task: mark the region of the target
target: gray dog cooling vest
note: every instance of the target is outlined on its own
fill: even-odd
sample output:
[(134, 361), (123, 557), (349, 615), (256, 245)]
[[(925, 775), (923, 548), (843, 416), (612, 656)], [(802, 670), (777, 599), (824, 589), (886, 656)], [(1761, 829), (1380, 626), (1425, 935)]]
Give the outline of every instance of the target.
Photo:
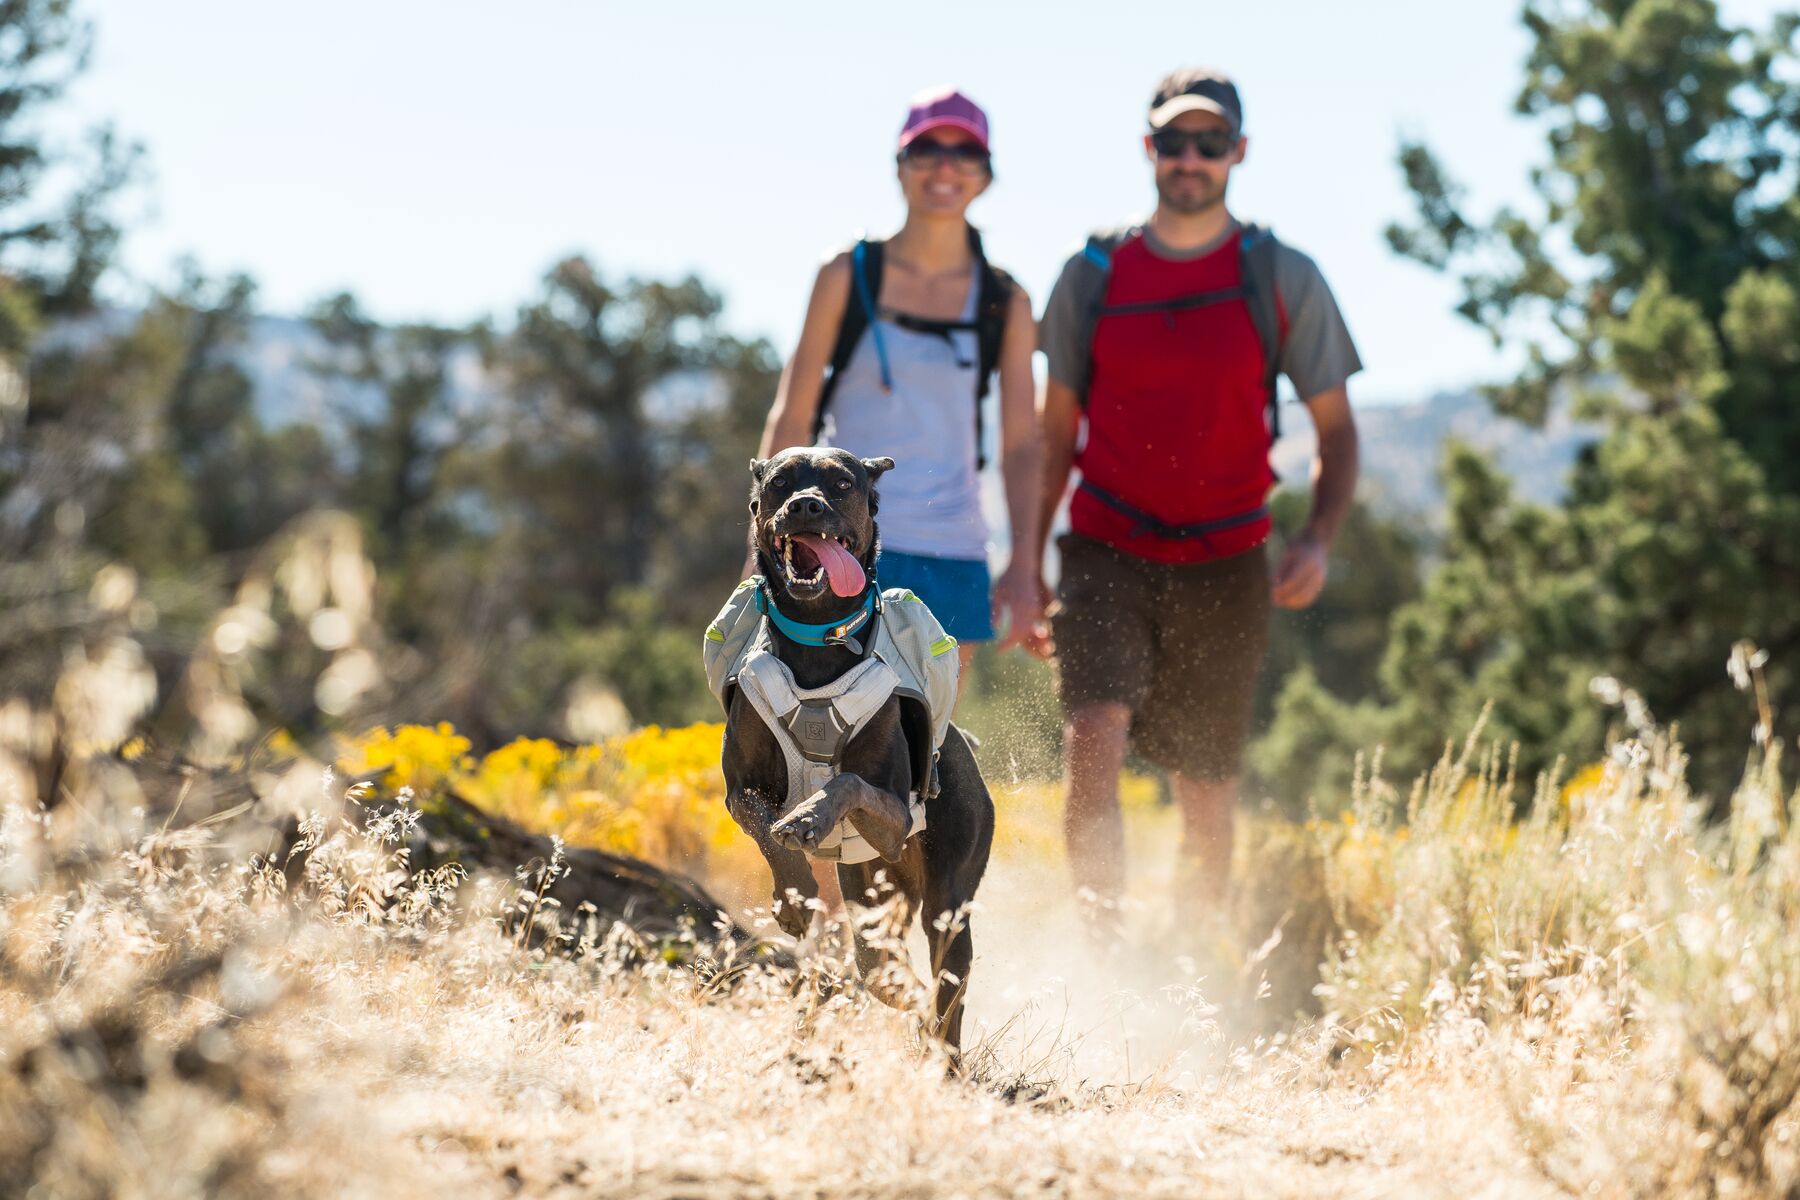
[[(906, 589), (891, 589), (880, 595), (869, 656), (843, 675), (818, 689), (798, 688), (788, 667), (772, 653), (768, 622), (753, 604), (760, 576), (742, 582), (707, 630), (702, 649), (710, 688), (728, 713), (732, 688), (740, 688), (782, 749), (787, 769), (787, 791), (782, 808), (784, 815), (840, 773), (843, 751), (893, 694), (920, 702), (929, 716), (932, 742), (928, 753), (915, 753), (913, 793), (907, 798), (911, 815), (909, 838), (925, 827), (925, 805), (935, 781), (933, 766), (947, 732), (956, 697), (959, 666), (955, 643), (920, 599)], [(869, 862), (878, 855), (846, 817), (822, 842), (814, 857), (845, 863)]]

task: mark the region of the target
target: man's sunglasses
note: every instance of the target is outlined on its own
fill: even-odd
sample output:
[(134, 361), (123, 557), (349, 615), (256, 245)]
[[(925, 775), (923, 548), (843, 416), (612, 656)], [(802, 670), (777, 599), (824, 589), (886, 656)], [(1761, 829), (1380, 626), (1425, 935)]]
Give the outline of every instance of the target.
[(923, 169), (935, 169), (941, 162), (949, 162), (961, 173), (971, 174), (988, 169), (991, 156), (974, 141), (950, 144), (927, 138), (919, 138), (911, 142), (899, 153), (901, 162)]
[(1190, 145), (1203, 159), (1214, 160), (1223, 159), (1232, 152), (1239, 140), (1236, 133), (1222, 129), (1212, 129), (1193, 131), (1162, 129), (1151, 133), (1151, 143), (1158, 157), (1173, 159), (1179, 159)]

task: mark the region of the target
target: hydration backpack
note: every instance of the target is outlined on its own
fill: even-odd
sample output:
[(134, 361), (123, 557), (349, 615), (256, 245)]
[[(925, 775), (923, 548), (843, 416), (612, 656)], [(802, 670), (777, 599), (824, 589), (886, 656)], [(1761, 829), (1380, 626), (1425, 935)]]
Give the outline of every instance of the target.
[[(1091, 234), (1083, 250), (1083, 260), (1100, 274), (1089, 293), (1097, 298), (1084, 317), (1078, 336), (1089, 351), (1089, 370), (1091, 375), (1093, 338), (1099, 321), (1105, 316), (1159, 312), (1170, 313), (1239, 299), (1246, 304), (1262, 348), (1264, 363), (1263, 390), (1265, 394), (1270, 445), (1281, 436), (1277, 383), (1282, 336), (1275, 278), (1276, 238), (1265, 228), (1249, 224), (1240, 231), (1240, 283), (1235, 286), (1140, 303), (1109, 305), (1105, 302), (1115, 249), (1143, 229), (1139, 226)], [(1143, 510), (1084, 478), (1078, 489), (1132, 521), (1134, 533), (1150, 534), (1169, 540), (1196, 540), (1208, 545), (1211, 535), (1263, 520), (1270, 514), (1266, 504), (1208, 521), (1173, 525)], [(1088, 394), (1084, 389), (1081, 401), (1085, 407)]]
[(1241, 281), (1238, 286), (1143, 303), (1109, 306), (1104, 302), (1115, 248), (1142, 230), (1142, 226), (1098, 232), (1088, 238), (1082, 255), (1101, 276), (1092, 292), (1097, 298), (1080, 331), (1081, 344), (1091, 349), (1097, 322), (1106, 315), (1152, 312), (1171, 312), (1240, 299), (1247, 305), (1264, 353), (1264, 382), (1272, 443), (1281, 436), (1277, 383), (1282, 338), (1275, 273), (1277, 240), (1267, 228), (1252, 224), (1240, 229)]

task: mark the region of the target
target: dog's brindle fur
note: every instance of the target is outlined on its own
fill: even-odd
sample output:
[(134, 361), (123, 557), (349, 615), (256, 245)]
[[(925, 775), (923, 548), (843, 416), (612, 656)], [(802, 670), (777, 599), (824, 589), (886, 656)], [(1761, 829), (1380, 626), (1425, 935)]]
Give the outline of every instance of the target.
[[(881, 856), (867, 863), (837, 866), (841, 889), (848, 904), (869, 903), (877, 894), (877, 870), (903, 899), (902, 932), (918, 912), (938, 976), (933, 982), (937, 1031), (953, 1050), (960, 1046), (962, 1006), (973, 955), (967, 910), (987, 864), (993, 834), (994, 806), (965, 737), (952, 725), (940, 750), (938, 795), (927, 802), (927, 826), (916, 838), (906, 839), (915, 758), (908, 747), (932, 736), (928, 715), (918, 702), (893, 696), (845, 748), (839, 776), (783, 817), (788, 775), (781, 748), (741, 691), (730, 697), (722, 762), (729, 812), (762, 851), (773, 873), (776, 920), (793, 937), (806, 933), (817, 888), (806, 857), (845, 815)], [(849, 619), (865, 602), (867, 596), (837, 597), (826, 584), (796, 586), (774, 549), (774, 538), (809, 532), (844, 538), (875, 586), (877, 543), (875, 480), (894, 463), (888, 458), (862, 459), (835, 448), (796, 448), (751, 463), (751, 541), (774, 606), (796, 621), (812, 624)], [(801, 646), (772, 626), (773, 653), (788, 666), (800, 688), (819, 687), (843, 675), (867, 654), (874, 632), (873, 620), (855, 635), (864, 648)], [(880, 984), (891, 963), (856, 934), (857, 967), (879, 996), (891, 1000)], [(939, 930), (937, 917), (948, 912), (960, 915)]]

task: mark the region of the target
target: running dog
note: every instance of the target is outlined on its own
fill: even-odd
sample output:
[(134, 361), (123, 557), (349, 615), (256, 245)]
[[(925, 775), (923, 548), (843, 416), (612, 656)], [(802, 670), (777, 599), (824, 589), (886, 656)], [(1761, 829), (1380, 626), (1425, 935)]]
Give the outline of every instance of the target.
[[(904, 904), (902, 932), (918, 913), (938, 975), (933, 984), (936, 1031), (954, 1051), (960, 1044), (962, 1009), (973, 953), (968, 911), (989, 858), (994, 822), (993, 803), (964, 734), (947, 720), (955, 695), (955, 646), (911, 592), (880, 594), (874, 577), (878, 553), (876, 480), (895, 464), (888, 458), (863, 459), (836, 448), (794, 448), (751, 464), (751, 541), (762, 582), (747, 581), (708, 633), (709, 673), (727, 713), (722, 760), (729, 812), (762, 851), (773, 873), (776, 920), (793, 937), (805, 934), (817, 890), (807, 857), (834, 858), (845, 901), (860, 905), (878, 895), (878, 870)], [(886, 953), (856, 936), (857, 967), (880, 996)], [(729, 666), (713, 669), (729, 637), (735, 637)], [(935, 636), (928, 650), (917, 650), (921, 627)], [(931, 654), (927, 673), (914, 670), (922, 654)], [(790, 767), (802, 781), (790, 788)]]

